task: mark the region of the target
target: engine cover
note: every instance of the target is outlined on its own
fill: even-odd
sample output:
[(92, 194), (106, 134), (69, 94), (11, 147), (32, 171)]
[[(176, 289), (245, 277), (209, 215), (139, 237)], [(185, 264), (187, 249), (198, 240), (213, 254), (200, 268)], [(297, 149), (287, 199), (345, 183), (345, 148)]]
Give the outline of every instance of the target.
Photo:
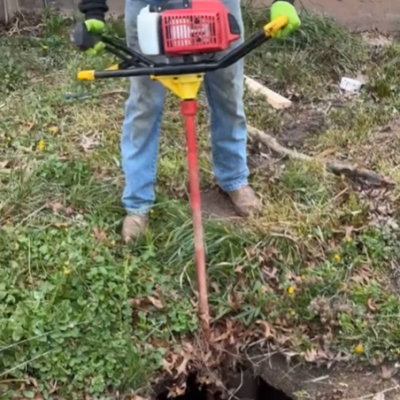
[(230, 14), (221, 0), (193, 0), (190, 8), (186, 8), (166, 10), (161, 11), (161, 29), (164, 54), (168, 56), (179, 56), (193, 54), (215, 53), (225, 50), (229, 48), (230, 43), (240, 38), (240, 30), (237, 22), (231, 14)]
[(183, 1), (181, 8), (177, 8), (176, 4), (170, 9), (164, 9), (160, 12), (161, 34), (161, 40), (163, 53), (167, 56), (177, 56), (203, 54), (220, 52), (229, 48), (230, 43), (240, 38), (240, 29), (238, 24), (234, 17), (230, 14), (224, 4), (221, 0), (192, 0), (191, 2)]

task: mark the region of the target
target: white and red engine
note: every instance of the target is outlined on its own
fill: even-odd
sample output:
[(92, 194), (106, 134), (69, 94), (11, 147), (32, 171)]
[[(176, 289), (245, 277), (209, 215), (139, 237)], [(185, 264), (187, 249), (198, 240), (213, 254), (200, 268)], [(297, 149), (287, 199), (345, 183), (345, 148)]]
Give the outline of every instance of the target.
[(137, 20), (139, 46), (144, 55), (164, 55), (168, 57), (207, 54), (220, 52), (229, 48), (230, 43), (240, 38), (240, 29), (237, 21), (228, 11), (221, 0), (171, 0), (160, 6), (148, 6), (141, 10)]

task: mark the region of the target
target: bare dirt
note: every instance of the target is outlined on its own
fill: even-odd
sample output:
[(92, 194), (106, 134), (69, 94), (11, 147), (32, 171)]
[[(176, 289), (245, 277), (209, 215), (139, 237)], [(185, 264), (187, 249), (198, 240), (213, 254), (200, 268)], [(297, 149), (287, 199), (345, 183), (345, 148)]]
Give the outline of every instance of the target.
[(204, 216), (208, 218), (230, 220), (235, 220), (239, 219), (229, 198), (220, 190), (216, 187), (206, 189), (201, 192), (202, 211)]
[(284, 122), (280, 134), (276, 135), (278, 140), (283, 145), (290, 148), (299, 148), (308, 137), (319, 134), (324, 131), (325, 125), (325, 114), (321, 109), (310, 107), (302, 107), (302, 109), (295, 109), (288, 112), (283, 116)]
[(249, 365), (253, 372), (278, 389), (295, 399), (324, 400), (394, 400), (400, 398), (400, 389), (396, 367), (391, 365), (386, 366), (357, 368), (338, 364), (329, 368), (301, 364), (294, 362), (287, 362), (284, 356), (270, 354), (258, 349), (254, 349), (249, 356)]

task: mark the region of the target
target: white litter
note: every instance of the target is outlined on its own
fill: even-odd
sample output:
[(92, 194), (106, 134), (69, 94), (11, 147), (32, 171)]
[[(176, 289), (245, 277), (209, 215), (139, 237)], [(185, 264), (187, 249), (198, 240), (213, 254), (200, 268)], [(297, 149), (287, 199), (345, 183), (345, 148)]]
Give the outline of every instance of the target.
[(340, 84), (340, 88), (345, 91), (348, 92), (357, 92), (360, 90), (364, 83), (357, 79), (348, 78), (346, 77), (342, 77)]

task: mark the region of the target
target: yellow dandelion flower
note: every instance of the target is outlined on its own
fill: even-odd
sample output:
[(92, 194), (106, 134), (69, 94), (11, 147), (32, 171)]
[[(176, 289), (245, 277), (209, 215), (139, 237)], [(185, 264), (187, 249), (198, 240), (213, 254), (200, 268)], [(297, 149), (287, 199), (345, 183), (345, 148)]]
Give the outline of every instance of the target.
[(45, 45), (42, 46), (42, 47), (44, 50), (48, 50), (49, 48), (49, 46)]
[(354, 350), (356, 354), (360, 354), (364, 353), (364, 348), (362, 344), (357, 344), (359, 345), (355, 346)]
[(334, 256), (334, 260), (338, 262), (341, 260), (341, 256), (337, 253), (335, 253)]
[(115, 240), (112, 240), (110, 244), (112, 245), (110, 246), (115, 246), (116, 244)]
[(154, 210), (152, 208), (150, 211), (150, 214), (154, 214)]
[(350, 237), (346, 237), (346, 242), (348, 243), (352, 243), (353, 241), (354, 240)]
[(287, 289), (287, 293), (290, 295), (293, 295), (295, 291), (293, 286), (289, 286)]
[(43, 151), (45, 147), (45, 141), (42, 139), (39, 141), (38, 148), (39, 151)]
[(71, 269), (69, 268), (64, 268), (64, 275), (68, 276), (69, 275), (71, 274)]

